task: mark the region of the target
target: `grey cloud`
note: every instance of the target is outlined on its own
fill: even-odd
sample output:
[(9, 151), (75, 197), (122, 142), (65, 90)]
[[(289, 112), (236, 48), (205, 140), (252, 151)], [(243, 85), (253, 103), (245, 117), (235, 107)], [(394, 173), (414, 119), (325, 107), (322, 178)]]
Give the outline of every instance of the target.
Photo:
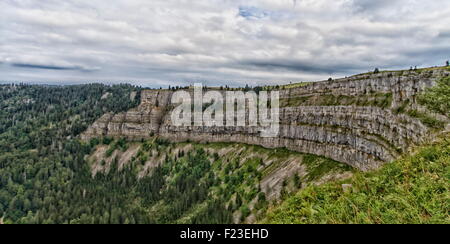
[(428, 58), (434, 59), (435, 58), (442, 61), (449, 58), (450, 56), (450, 46), (435, 46), (437, 47), (427, 48), (415, 48), (405, 52), (405, 55), (409, 57), (419, 57), (427, 59)]
[(443, 31), (439, 33), (438, 37), (441, 38), (450, 39), (450, 30), (445, 30), (447, 31)]
[(56, 82), (75, 83), (97, 81), (110, 83), (126, 81), (156, 87), (172, 84), (188, 84), (194, 81), (204, 81), (209, 85), (267, 84), (326, 79), (331, 75), (349, 75), (370, 70), (375, 67), (388, 68), (408, 67), (413, 64), (423, 66), (439, 65), (449, 58), (449, 43), (450, 1), (440, 1), (433, 2), (398, 0), (319, 0), (313, 1), (273, 0), (206, 0), (188, 1), (144, 0), (110, 1), (73, 0), (63, 1), (52, 0), (32, 1), (5, 0), (0, 2), (0, 65), (0, 71), (4, 80), (22, 80), (38, 82)]
[(394, 6), (394, 4), (401, 2), (403, 1), (399, 0), (354, 0), (354, 5), (356, 6), (356, 10), (365, 11), (374, 11), (379, 10), (383, 8), (388, 8)]
[(75, 67), (68, 67), (58, 66), (42, 65), (24, 64), (17, 63), (13, 63), (12, 66), (15, 67), (23, 68), (38, 69), (56, 70), (81, 70), (81, 68)]
[(251, 66), (264, 69), (268, 69), (274, 71), (279, 71), (288, 70), (296, 72), (302, 72), (322, 74), (329, 74), (344, 73), (353, 72), (359, 68), (357, 64), (327, 64), (329, 65), (318, 64), (306, 61), (290, 60), (248, 60), (240, 63), (245, 66)]
[(88, 72), (97, 71), (101, 69), (98, 67), (91, 67), (93, 68), (78, 66), (72, 66), (44, 65), (40, 64), (22, 63), (11, 63), (12, 68), (13, 67), (29, 69), (34, 69), (51, 70), (70, 71), (79, 71)]

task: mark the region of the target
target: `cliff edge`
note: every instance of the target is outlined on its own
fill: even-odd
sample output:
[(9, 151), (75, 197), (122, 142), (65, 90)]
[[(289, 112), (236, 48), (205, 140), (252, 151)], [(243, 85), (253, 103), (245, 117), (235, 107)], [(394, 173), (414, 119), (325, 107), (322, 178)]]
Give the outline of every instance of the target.
[[(268, 148), (285, 148), (294, 151), (324, 156), (350, 165), (364, 171), (376, 169), (385, 163), (392, 161), (411, 148), (433, 138), (436, 131), (442, 129), (449, 124), (448, 118), (428, 111), (418, 103), (418, 95), (427, 88), (434, 86), (439, 78), (450, 76), (450, 68), (431, 68), (422, 70), (396, 71), (363, 74), (337, 80), (317, 82), (304, 85), (281, 87), (280, 92), (280, 132), (277, 138), (262, 138), (250, 127), (173, 127), (170, 120), (170, 111), (175, 107), (169, 103), (174, 91), (162, 90), (144, 90), (141, 95), (141, 104), (136, 108), (124, 113), (116, 114), (105, 114), (84, 132), (81, 137), (85, 140), (97, 137), (109, 136), (114, 137), (126, 137), (130, 139), (139, 139), (157, 136), (175, 142), (191, 141), (196, 142), (235, 142), (262, 146)], [(427, 118), (439, 121), (438, 125), (429, 125)]]

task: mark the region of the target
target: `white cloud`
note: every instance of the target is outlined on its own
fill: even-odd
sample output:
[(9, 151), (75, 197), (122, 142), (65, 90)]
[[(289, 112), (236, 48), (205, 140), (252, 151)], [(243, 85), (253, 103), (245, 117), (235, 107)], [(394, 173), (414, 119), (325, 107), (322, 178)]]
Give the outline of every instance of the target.
[(342, 76), (379, 67), (392, 68), (439, 65), (449, 58), (450, 42), (450, 1), (392, 0), (388, 1), (350, 0), (246, 0), (151, 0), (124, 0), (118, 1), (94, 0), (71, 0), (67, 1), (47, 0), (5, 0), (0, 3), (0, 58), (2, 79), (6, 81), (19, 80), (42, 82), (89, 82), (93, 81), (116, 82), (124, 81), (157, 87), (162, 85), (191, 83), (197, 81), (204, 81), (214, 85), (221, 84), (239, 85), (326, 79), (330, 76)]

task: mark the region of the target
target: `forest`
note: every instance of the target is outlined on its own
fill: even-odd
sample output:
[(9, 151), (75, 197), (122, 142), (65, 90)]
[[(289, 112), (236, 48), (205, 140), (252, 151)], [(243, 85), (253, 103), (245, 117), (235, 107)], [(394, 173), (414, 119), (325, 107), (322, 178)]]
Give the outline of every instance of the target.
[[(79, 141), (76, 136), (86, 129), (90, 124), (106, 112), (118, 112), (127, 110), (138, 105), (140, 100), (139, 93), (141, 88), (129, 85), (117, 85), (111, 86), (96, 84), (73, 86), (43, 86), (19, 84), (0, 85), (0, 215), (4, 223), (63, 223), (86, 222), (86, 216), (103, 216), (106, 214), (94, 205), (86, 205), (85, 186), (95, 187), (91, 181), (90, 172), (84, 160), (85, 155), (89, 154), (92, 148), (90, 144)], [(112, 222), (120, 222), (116, 218), (120, 218), (122, 214), (112, 206), (107, 210)]]
[[(122, 170), (118, 170), (116, 161), (108, 172), (92, 177), (91, 170), (86, 158), (99, 144), (107, 145), (111, 148), (110, 152), (126, 147), (128, 142), (124, 139), (96, 138), (88, 142), (81, 141), (77, 136), (93, 122), (106, 112), (118, 113), (137, 106), (140, 101), (139, 93), (141, 88), (128, 85), (119, 85), (109, 86), (97, 84), (74, 86), (39, 86), (19, 84), (0, 86), (0, 218), (3, 223), (41, 224), (99, 224), (173, 223), (198, 204), (205, 203), (204, 207), (189, 219), (189, 223), (232, 223), (231, 211), (225, 208), (224, 201), (220, 199), (208, 199), (209, 191), (220, 183), (211, 168), (212, 163), (205, 152), (200, 149), (167, 160), (164, 165), (156, 168), (150, 177), (138, 179), (135, 168), (139, 160)], [(144, 144), (144, 148), (155, 146), (162, 152), (170, 143), (159, 139), (151, 143)]]

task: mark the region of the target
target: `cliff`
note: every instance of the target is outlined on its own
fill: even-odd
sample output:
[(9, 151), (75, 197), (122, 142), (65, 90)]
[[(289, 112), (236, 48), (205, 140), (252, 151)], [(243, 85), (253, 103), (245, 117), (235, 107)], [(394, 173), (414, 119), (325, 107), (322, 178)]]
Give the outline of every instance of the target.
[(285, 87), (280, 90), (281, 105), (280, 112), (280, 135), (275, 138), (261, 138), (251, 127), (173, 127), (170, 122), (170, 112), (173, 107), (170, 103), (173, 92), (165, 90), (147, 90), (142, 92), (140, 106), (125, 113), (117, 114), (106, 114), (93, 124), (81, 137), (86, 140), (96, 137), (107, 136), (137, 139), (157, 136), (176, 142), (190, 141), (197, 142), (235, 142), (262, 146), (268, 148), (285, 148), (294, 151), (324, 156), (350, 165), (361, 170), (366, 171), (378, 168), (385, 163), (391, 161), (415, 145), (420, 144), (433, 137), (433, 129), (420, 118), (409, 115), (405, 111), (419, 111), (442, 121), (444, 125), (449, 123), (447, 118), (430, 113), (418, 104), (417, 97), (425, 88), (432, 87), (439, 78), (449, 76), (450, 70), (443, 68), (432, 68), (414, 71), (400, 71), (358, 75), (338, 80), (317, 82), (302, 86)]

